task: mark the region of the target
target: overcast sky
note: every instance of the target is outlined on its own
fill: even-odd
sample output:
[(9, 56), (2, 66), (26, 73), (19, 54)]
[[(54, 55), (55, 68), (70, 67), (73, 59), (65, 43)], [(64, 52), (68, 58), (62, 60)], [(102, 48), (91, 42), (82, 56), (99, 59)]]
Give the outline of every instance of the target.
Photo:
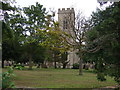
[(90, 17), (91, 12), (96, 10), (97, 7), (99, 7), (99, 3), (98, 5), (97, 0), (16, 0), (18, 6), (19, 4), (21, 8), (22, 7), (25, 7), (31, 5), (35, 5), (35, 2), (39, 2), (41, 4), (46, 8), (47, 8), (48, 11), (50, 7), (52, 9), (54, 9), (57, 13), (58, 8), (67, 8), (74, 7), (75, 11), (77, 11), (81, 10), (84, 14), (84, 15), (88, 17), (89, 15)]

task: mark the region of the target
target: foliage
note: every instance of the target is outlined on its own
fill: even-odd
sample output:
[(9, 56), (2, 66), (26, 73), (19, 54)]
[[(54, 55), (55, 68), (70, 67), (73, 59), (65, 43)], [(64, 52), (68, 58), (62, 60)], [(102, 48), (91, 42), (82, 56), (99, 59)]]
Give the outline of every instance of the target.
[(32, 5), (28, 7), (24, 7), (23, 10), (25, 14), (26, 22), (27, 25), (26, 30), (28, 30), (30, 33), (31, 36), (35, 31), (37, 29), (43, 29), (44, 26), (45, 28), (45, 23), (46, 19), (45, 21), (46, 12), (46, 8), (42, 7), (44, 6), (42, 5), (37, 2), (36, 1), (36, 5)]
[(106, 81), (106, 79), (104, 73), (98, 73), (97, 75), (97, 79), (101, 81)]
[[(65, 42), (65, 37), (64, 39), (61, 35), (66, 33), (61, 32), (59, 26), (58, 22), (57, 22), (53, 20), (55, 15), (53, 12), (53, 15), (47, 15), (46, 10), (46, 8), (42, 7), (44, 6), (36, 2), (36, 5), (30, 5), (32, 6), (22, 8), (18, 7), (12, 7), (11, 4), (5, 3), (3, 1), (3, 8), (5, 13), (3, 13), (5, 17), (4, 18), (2, 28), (3, 28), (2, 37), (3, 43), (2, 41), (3, 55), (3, 61), (6, 60), (13, 60), (17, 63), (24, 63), (29, 61), (29, 65), (31, 70), (32, 68), (32, 63), (43, 63), (44, 61), (44, 60), (59, 61), (60, 59), (60, 57), (61, 53), (65, 52), (69, 47)], [(55, 54), (56, 60), (55, 59), (53, 60), (53, 53)], [(8, 8), (5, 6), (9, 6)], [(10, 13), (6, 12), (9, 11)], [(57, 60), (58, 58), (59, 60)]]
[(22, 70), (24, 69), (24, 66), (20, 64), (17, 64), (13, 65), (14, 70), (15, 69)]
[[(2, 20), (2, 61), (3, 59), (2, 65), (4, 61), (4, 60), (8, 60), (13, 59), (13, 60), (19, 57), (20, 55), (19, 56), (17, 51), (20, 51), (18, 50), (19, 46), (18, 48), (19, 45), (18, 40), (15, 36), (14, 34), (14, 30), (11, 29), (10, 26), (11, 15), (9, 13), (10, 11), (12, 15), (12, 11), (13, 12), (17, 9), (15, 7), (11, 6), (11, 1), (10, 3), (7, 1), (2, 1), (3, 5), (2, 4), (3, 9), (2, 7), (3, 13), (1, 13), (5, 16), (4, 17)], [(3, 64), (2, 67), (4, 66)]]
[(12, 80), (11, 82), (11, 78), (16, 75), (13, 73), (13, 68), (11, 66), (6, 73), (5, 71), (2, 75), (2, 87), (3, 89), (10, 88), (15, 88), (15, 86), (13, 82)]
[[(49, 56), (49, 58), (49, 60), (47, 59), (48, 61), (52, 61), (55, 63), (55, 68), (57, 68), (56, 66), (56, 62), (62, 62), (60, 58), (61, 58), (62, 53), (67, 52), (65, 51), (69, 50), (70, 46), (66, 43), (66, 38), (62, 36), (66, 36), (67, 34), (60, 29), (59, 24), (58, 22), (54, 20), (54, 13), (53, 11), (53, 15), (47, 15), (46, 18), (47, 19), (46, 26), (45, 30), (42, 31), (46, 32), (44, 34), (46, 37), (45, 41), (39, 44), (45, 47), (47, 47), (47, 52), (50, 52), (48, 53), (50, 54), (48, 55), (46, 52), (47, 56), (47, 57)], [(41, 32), (41, 30), (38, 30), (38, 32)], [(50, 55), (52, 56), (50, 58), (50, 56), (49, 55)], [(64, 60), (66, 61), (65, 58)]]
[(64, 52), (62, 53), (61, 54), (61, 58), (60, 62), (63, 64), (63, 68), (66, 68), (66, 64), (67, 65), (69, 61), (67, 61), (68, 53), (69, 52)]
[[(120, 37), (120, 22), (119, 24), (120, 19), (119, 14), (120, 16), (120, 2), (117, 2), (108, 7), (104, 10), (99, 10), (98, 8), (97, 12), (94, 13), (93, 12), (91, 22), (92, 20), (93, 24), (90, 31), (89, 32), (87, 39), (87, 44), (91, 44), (86, 48), (88, 49), (95, 46), (99, 46), (98, 51), (97, 51), (93, 53), (88, 53), (86, 54), (92, 61), (96, 63), (96, 69), (98, 73), (98, 77), (99, 81), (101, 79), (102, 81), (105, 80), (105, 76), (108, 75), (112, 77), (114, 77), (115, 81), (117, 81), (119, 85), (120, 83), (120, 68), (119, 70), (120, 64), (120, 60), (119, 62), (120, 54), (119, 56), (120, 50), (120, 41), (119, 43)], [(95, 32), (96, 32), (96, 34), (92, 33)], [(92, 47), (89, 47), (90, 46)]]
[[(68, 28), (67, 32), (69, 35), (67, 38), (66, 42), (73, 47), (70, 48), (72, 48), (71, 51), (75, 51), (79, 58), (79, 75), (80, 75), (84, 74), (82, 72), (82, 67), (84, 60), (83, 58), (85, 53), (88, 52), (93, 52), (97, 49), (94, 49), (97, 47), (93, 47), (88, 50), (86, 47), (88, 47), (86, 43), (86, 34), (91, 27), (91, 20), (87, 20), (82, 14), (81, 12), (78, 12), (75, 17), (71, 18), (72, 14), (70, 13), (66, 15), (68, 15), (67, 17), (68, 23), (68, 27), (73, 27), (69, 29)], [(90, 36), (92, 37), (91, 34)]]
[[(63, 48), (60, 47), (63, 45), (61, 42), (63, 39), (64, 38), (60, 38), (61, 33), (60, 31), (54, 31), (59, 29), (57, 28), (59, 27), (57, 22), (52, 22), (52, 17), (49, 15), (47, 15), (46, 10), (42, 5), (37, 2), (36, 5), (30, 5), (32, 6), (22, 8), (18, 7), (11, 7), (10, 4), (2, 2), (3, 4), (4, 13), (3, 13), (5, 17), (4, 18), (2, 28), (3, 28), (2, 37), (3, 58), (3, 63), (5, 59), (6, 60), (13, 60), (17, 63), (28, 62), (29, 59), (29, 64), (33, 63), (31, 62), (39, 63), (43, 63), (45, 59), (50, 59), (50, 54), (48, 54), (48, 51), (50, 51), (50, 47), (48, 50), (49, 45), (53, 51), (52, 50), (51, 57), (53, 52), (55, 53), (56, 52), (63, 51)], [(48, 47), (44, 46), (46, 45), (41, 45), (43, 44), (43, 42), (47, 43)], [(59, 46), (52, 48), (52, 47), (54, 43), (54, 46)], [(50, 30), (48, 33), (47, 30)], [(9, 11), (10, 13), (6, 12)], [(56, 39), (58, 39), (59, 37), (59, 40)], [(7, 7), (8, 5), (8, 9)], [(57, 51), (56, 49), (57, 47)]]
[(79, 63), (77, 63), (73, 64), (72, 70), (73, 69), (79, 69)]
[[(29, 7), (20, 8), (15, 6), (14, 8), (9, 5), (10, 4), (2, 2), (4, 3), (3, 6), (4, 8), (7, 4), (8, 5), (10, 6), (10, 9), (6, 7), (7, 8), (3, 11), (5, 12), (4, 15), (5, 16), (3, 22), (2, 29), (3, 27), (2, 38), (3, 54), (3, 60), (13, 60), (17, 63), (26, 62), (30, 61), (30, 64), (32, 61), (37, 62), (43, 62), (45, 57), (44, 51), (46, 50), (45, 48), (37, 44), (44, 41), (45, 37), (43, 32), (39, 33), (39, 35), (37, 35), (37, 29), (41, 29), (45, 28), (45, 18), (46, 12), (44, 7), (43, 9), (43, 5), (41, 5), (38, 3), (37, 2), (35, 6), (33, 5), (32, 5)], [(10, 13), (6, 12), (9, 11)]]
[[(44, 6), (42, 5), (37, 2), (36, 1), (36, 5), (32, 5), (28, 7), (24, 7), (23, 9), (25, 21), (25, 35), (28, 35), (25, 38), (24, 42), (23, 40), (23, 48), (24, 48), (22, 57), (25, 58), (23, 57), (27, 57), (27, 58), (29, 61), (29, 69), (32, 69), (32, 62), (34, 62), (34, 60), (38, 62), (41, 58), (42, 61), (39, 62), (43, 62), (44, 56), (43, 54), (45, 49), (43, 47), (39, 46), (39, 42), (40, 43), (44, 41), (44, 34), (39, 32), (39, 35), (37, 34), (38, 32), (37, 30), (40, 29), (41, 29), (41, 30), (45, 28), (45, 24), (46, 20), (45, 19), (46, 13), (46, 9), (42, 7)], [(26, 34), (29, 33), (29, 35)], [(41, 55), (41, 56), (39, 55), (40, 53)]]

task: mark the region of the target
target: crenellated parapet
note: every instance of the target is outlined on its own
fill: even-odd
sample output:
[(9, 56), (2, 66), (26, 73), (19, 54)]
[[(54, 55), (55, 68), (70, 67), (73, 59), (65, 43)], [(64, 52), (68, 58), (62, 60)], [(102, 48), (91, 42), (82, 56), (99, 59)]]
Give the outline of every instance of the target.
[(58, 12), (58, 14), (65, 13), (71, 13), (72, 12), (73, 13), (74, 12), (74, 8), (69, 8), (65, 9), (65, 8), (60, 9), (59, 7)]

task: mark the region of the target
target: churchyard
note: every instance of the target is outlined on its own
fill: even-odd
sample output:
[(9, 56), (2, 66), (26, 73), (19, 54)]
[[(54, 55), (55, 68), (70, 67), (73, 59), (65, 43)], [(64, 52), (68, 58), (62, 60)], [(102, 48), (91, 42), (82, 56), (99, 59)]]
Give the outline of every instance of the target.
[[(13, 81), (17, 89), (18, 88), (101, 88), (109, 86), (113, 86), (117, 85), (115, 81), (111, 77), (107, 77), (107, 81), (102, 82), (97, 80), (95, 72), (92, 71), (94, 70), (83, 70), (83, 74), (82, 76), (78, 75), (78, 69), (62, 69), (46, 68), (48, 69), (42, 68), (38, 68), (34, 67), (33, 70), (28, 70), (28, 68), (26, 68), (23, 70), (14, 70), (15, 75), (16, 76), (12, 77), (12, 81)], [(2, 70), (4, 71), (3, 72), (7, 70), (7, 68), (6, 68)]]
[[(2, 24), (2, 39), (0, 39), (0, 60), (2, 56), (2, 62), (0, 62), (2, 69), (3, 73), (0, 73), (0, 77), (2, 77), (2, 84), (0, 84), (3, 89), (12, 88), (74, 88), (104, 88), (110, 86), (116, 86), (116, 85), (120, 86), (120, 26), (120, 2), (115, 2), (110, 4), (110, 6), (106, 6), (106, 8), (102, 10), (102, 5), (105, 5), (105, 3), (99, 3), (101, 2), (95, 3), (100, 5), (100, 8), (96, 8), (96, 11), (92, 12), (89, 18), (82, 14), (81, 10), (76, 11), (75, 7), (67, 8), (62, 7), (56, 8), (57, 12), (51, 9), (50, 10), (40, 2), (37, 2), (33, 5), (22, 7), (16, 6), (15, 1), (13, 0), (1, 0), (2, 5), (0, 21)], [(58, 18), (56, 21), (56, 17)]]

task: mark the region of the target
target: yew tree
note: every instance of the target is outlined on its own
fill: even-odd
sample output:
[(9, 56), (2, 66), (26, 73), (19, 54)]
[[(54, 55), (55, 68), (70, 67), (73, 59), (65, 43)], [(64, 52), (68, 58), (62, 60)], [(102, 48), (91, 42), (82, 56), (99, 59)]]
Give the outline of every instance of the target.
[[(92, 27), (87, 36), (87, 43), (91, 43), (92, 46), (99, 45), (99, 50), (93, 53), (89, 53), (90, 56), (92, 56), (92, 59), (96, 64), (96, 68), (98, 75), (97, 73), (97, 78), (102, 81), (106, 80), (105, 76), (110, 75), (108, 76), (114, 77), (115, 81), (117, 81), (118, 84), (120, 84), (120, 59), (119, 61), (120, 55), (120, 22), (119, 24), (120, 20), (120, 2), (115, 2), (117, 3), (114, 3), (110, 6), (103, 10), (98, 9), (96, 13), (95, 11), (92, 15), (92, 19), (91, 20), (93, 23)], [(91, 32), (97, 32), (97, 35), (92, 33)], [(92, 34), (90, 36), (90, 33)], [(92, 38), (91, 36), (92, 35)], [(96, 43), (93, 43), (94, 42)]]

